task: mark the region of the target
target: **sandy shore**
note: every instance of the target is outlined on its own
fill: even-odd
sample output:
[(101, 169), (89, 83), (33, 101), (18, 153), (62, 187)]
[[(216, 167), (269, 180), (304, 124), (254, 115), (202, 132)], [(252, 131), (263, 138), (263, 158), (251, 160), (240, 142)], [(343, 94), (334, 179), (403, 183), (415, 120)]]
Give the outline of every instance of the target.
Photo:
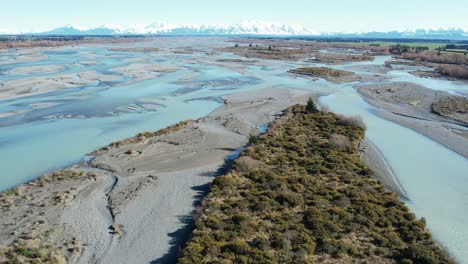
[(14, 74), (18, 75), (25, 74), (39, 74), (52, 73), (60, 71), (64, 69), (64, 67), (60, 65), (42, 65), (40, 66), (36, 66), (18, 67), (11, 70), (6, 73), (9, 74)]
[(390, 166), (385, 159), (383, 155), (377, 147), (368, 138), (366, 140), (360, 143), (359, 148), (363, 160), (367, 165), (375, 174), (376, 178), (380, 181), (390, 190), (394, 192), (403, 199), (410, 200), (410, 198)]
[(89, 66), (98, 65), (99, 63), (98, 61), (90, 60), (81, 60), (83, 61), (78, 61), (78, 63), (84, 66)]
[(449, 118), (432, 113), (431, 108), (432, 104), (444, 98), (452, 97), (454, 96), (442, 91), (437, 91), (413, 84), (409, 83), (384, 83), (372, 85), (359, 86), (357, 90), (367, 102), (385, 111), (377, 111), (376, 114), (384, 118), (414, 130), (419, 133), (426, 136), (467, 158), (468, 158), (468, 140), (466, 140), (468, 133), (468, 123), (461, 121), (466, 120), (467, 116), (454, 115), (457, 119)]
[(348, 66), (344, 67), (345, 70), (349, 70), (356, 71), (371, 73), (378, 74), (386, 74), (392, 70), (392, 69), (383, 65), (350, 65), (352, 66)]
[(0, 50), (7, 49), (24, 49), (40, 47), (42, 48), (47, 47), (53, 47), (70, 46), (88, 44), (120, 44), (124, 43), (145, 42), (151, 41), (153, 37), (114, 37), (110, 38), (106, 37), (91, 37), (79, 38), (71, 37), (67, 39), (58, 40), (54, 40), (44, 39), (38, 36), (35, 36), (29, 39), (21, 40), (0, 42)]
[(98, 82), (112, 82), (121, 80), (121, 77), (117, 76), (99, 73), (95, 71), (87, 71), (74, 74), (65, 74), (48, 77), (36, 77), (21, 79), (9, 80), (0, 82), (0, 100), (16, 98), (41, 94), (47, 93), (69, 88), (75, 88)]
[(109, 70), (112, 71), (117, 72), (127, 76), (130, 76), (134, 82), (150, 79), (154, 78), (163, 73), (169, 73), (178, 71), (179, 69), (178, 67), (172, 66), (143, 63), (132, 63), (132, 64), (125, 66), (114, 68)]
[(24, 110), (16, 110), (4, 112), (0, 112), (0, 118), (2, 118), (16, 115), (28, 112), (30, 110), (26, 110), (22, 109)]
[(30, 62), (34, 62), (46, 60), (48, 59), (48, 56), (35, 51), (36, 50), (26, 50), (24, 51), (19, 51), (10, 53), (5, 57), (0, 60), (0, 65), (4, 65), (21, 63)]
[(153, 47), (149, 46), (142, 46), (140, 47), (120, 47), (110, 48), (109, 50), (113, 51), (126, 52), (155, 52), (160, 51), (160, 48)]
[[(43, 65), (37, 66), (18, 67), (4, 73), (7, 74), (33, 74), (58, 73), (53, 76), (40, 76), (18, 79), (0, 81), (0, 100), (11, 99), (42, 94), (70, 88), (76, 88), (92, 84), (96, 82), (116, 82), (122, 80), (122, 76), (110, 74), (105, 74), (94, 71), (86, 71), (69, 74), (62, 74), (59, 72), (65, 68), (59, 65)], [(151, 79), (165, 73), (171, 73), (180, 69), (174, 66), (145, 63), (133, 63), (126, 66), (118, 67), (109, 70), (132, 78), (131, 82), (136, 82)], [(15, 63), (27, 61), (34, 61), (38, 55), (35, 53), (25, 53), (10, 62)], [(97, 64), (100, 62), (84, 60), (80, 62), (87, 66)], [(0, 61), (0, 63), (7, 63), (10, 61)]]

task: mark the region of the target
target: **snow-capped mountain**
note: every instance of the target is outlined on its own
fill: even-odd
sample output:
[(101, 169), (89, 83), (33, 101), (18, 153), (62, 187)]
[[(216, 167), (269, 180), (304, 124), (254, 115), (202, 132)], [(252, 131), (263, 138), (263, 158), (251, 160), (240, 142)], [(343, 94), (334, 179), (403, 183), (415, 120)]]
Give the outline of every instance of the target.
[(258, 21), (247, 21), (237, 24), (218, 24), (214, 25), (204, 24), (171, 24), (167, 22), (159, 22), (148, 24), (133, 24), (125, 26), (113, 25), (107, 25), (95, 28), (88, 29), (84, 29), (71, 25), (54, 29), (50, 31), (39, 33), (45, 35), (316, 35), (319, 33), (299, 25), (294, 25), (273, 23)]
[(17, 31), (18, 33), (11, 33), (14, 31), (0, 31), (0, 34), (23, 34), (56, 35), (158, 35), (253, 35), (276, 36), (303, 36), (326, 37), (357, 38), (365, 38), (374, 39), (381, 38), (385, 39), (394, 38), (429, 39), (443, 39), (468, 40), (468, 30), (459, 28), (421, 29), (381, 32), (361, 32), (357, 33), (341, 32), (336, 33), (322, 32), (296, 24), (295, 25), (274, 23), (254, 20), (235, 24), (174, 24), (166, 22), (157, 22), (149, 24), (111, 25), (105, 25), (93, 28), (83, 28), (73, 25), (69, 25), (44, 32), (39, 32)]
[(371, 32), (349, 33), (330, 33), (322, 34), (322, 36), (336, 37), (351, 38), (368, 38), (377, 39), (381, 38), (386, 39), (392, 38), (399, 39), (403, 38), (404, 39), (441, 39), (464, 40), (468, 40), (468, 31), (460, 28), (447, 28), (445, 29), (442, 28), (438, 29), (416, 29), (399, 31), (377, 32)]

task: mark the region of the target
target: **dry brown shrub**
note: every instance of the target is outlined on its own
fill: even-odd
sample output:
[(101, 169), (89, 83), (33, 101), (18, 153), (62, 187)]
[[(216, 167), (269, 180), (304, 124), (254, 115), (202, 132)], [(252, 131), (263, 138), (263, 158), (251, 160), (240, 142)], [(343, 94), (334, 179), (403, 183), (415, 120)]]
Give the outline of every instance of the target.
[(339, 115), (338, 118), (337, 123), (338, 125), (347, 126), (353, 126), (361, 128), (365, 130), (367, 129), (367, 127), (364, 122), (361, 116), (347, 116)]
[(341, 77), (350, 76), (354, 74), (354, 73), (348, 71), (332, 69), (333, 68), (321, 67), (301, 67), (303, 68), (299, 68), (291, 70), (290, 71), (291, 73), (300, 74), (310, 75), (322, 77)]
[(349, 140), (346, 136), (339, 134), (332, 134), (329, 139), (329, 145), (334, 148), (339, 149), (343, 149), (348, 147), (352, 145), (351, 144)]
[(320, 111), (325, 113), (329, 113), (330, 111), (329, 107), (326, 105), (321, 105), (320, 107)]
[(432, 112), (437, 114), (443, 116), (451, 118), (454, 114), (468, 115), (468, 99), (464, 97), (460, 96), (452, 96), (444, 98), (443, 98), (435, 102), (431, 105), (431, 108)]
[(459, 65), (454, 65), (442, 64), (444, 65), (439, 65), (437, 69), (440, 73), (445, 75), (459, 78), (468, 79), (468, 67), (463, 66)]
[(428, 62), (435, 63), (451, 64), (464, 65), (468, 65), (468, 56), (458, 53), (444, 53), (438, 54), (437, 52), (433, 51), (424, 51), (426, 52), (416, 53), (410, 53), (412, 52), (402, 54), (400, 57), (404, 59), (415, 60), (420, 59), (418, 60)]
[(241, 156), (235, 161), (235, 165), (238, 170), (241, 171), (249, 171), (253, 169), (261, 167), (263, 165), (265, 165), (260, 161), (256, 160), (248, 156)]

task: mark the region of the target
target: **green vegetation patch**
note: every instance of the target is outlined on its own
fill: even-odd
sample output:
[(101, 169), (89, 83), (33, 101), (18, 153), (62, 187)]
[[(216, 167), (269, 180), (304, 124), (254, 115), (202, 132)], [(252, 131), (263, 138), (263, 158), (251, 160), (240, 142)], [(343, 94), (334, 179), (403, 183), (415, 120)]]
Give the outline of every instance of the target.
[(58, 253), (53, 251), (50, 247), (46, 246), (42, 247), (27, 246), (16, 243), (6, 248), (0, 248), (0, 263), (10, 264), (23, 263), (36, 263), (38, 264), (43, 263), (58, 264), (62, 264), (66, 263), (65, 257)]
[(157, 137), (169, 134), (181, 130), (194, 122), (193, 120), (185, 120), (171, 126), (152, 132), (145, 132), (139, 133), (134, 137), (114, 142), (110, 144), (110, 145), (97, 150), (91, 153), (92, 154), (101, 153), (99, 152), (107, 151), (110, 147), (115, 148), (117, 148), (121, 146), (142, 142), (149, 138)]
[(244, 57), (249, 58), (256, 58), (276, 60), (284, 60), (297, 59), (303, 57), (310, 52), (309, 50), (300, 48), (280, 48), (273, 45), (261, 45), (263, 46), (249, 44), (249, 46), (240, 46), (236, 43), (234, 47), (223, 48), (223, 50), (228, 52), (232, 52)]
[(333, 69), (325, 67), (302, 67), (304, 68), (300, 68), (294, 69), (290, 71), (291, 73), (307, 75), (315, 76), (320, 77), (338, 77), (336, 78), (350, 76), (354, 74), (354, 73), (348, 71)]
[(295, 106), (288, 109), (283, 117), (272, 123), (268, 132), (257, 139), (250, 139), (251, 144), (242, 154), (229, 173), (214, 180), (210, 193), (203, 202), (203, 209), (197, 219), (191, 238), (181, 252), (179, 263), (379, 263), (453, 263), (446, 253), (433, 241), (423, 221), (418, 220), (398, 198), (394, 193), (385, 190), (384, 186), (373, 177), (371, 172), (361, 160), (357, 145), (364, 137), (365, 132), (360, 121), (329, 113), (314, 111), (307, 111), (306, 106)]
[(436, 49), (445, 47), (448, 43), (439, 42), (441, 43), (435, 42), (408, 42), (402, 43), (398, 42), (382, 41), (372, 41), (370, 42), (347, 42), (347, 43), (355, 45), (367, 45), (372, 47), (373, 46), (380, 46), (389, 47), (399, 45), (403, 45), (407, 46), (411, 48), (420, 47), (425, 47), (431, 50), (436, 50)]

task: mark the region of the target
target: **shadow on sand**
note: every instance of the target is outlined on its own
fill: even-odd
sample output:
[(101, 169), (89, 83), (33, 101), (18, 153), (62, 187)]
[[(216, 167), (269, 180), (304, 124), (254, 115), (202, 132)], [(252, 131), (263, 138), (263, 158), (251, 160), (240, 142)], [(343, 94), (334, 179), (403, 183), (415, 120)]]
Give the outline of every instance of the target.
[[(160, 258), (150, 262), (152, 264), (170, 264), (177, 263), (178, 256), (180, 251), (183, 247), (190, 237), (191, 232), (194, 224), (195, 223), (194, 219), (195, 209), (188, 215), (180, 216), (178, 220), (182, 223), (182, 227), (176, 231), (167, 235), (171, 237), (170, 248), (166, 254)], [(192, 190), (196, 191), (196, 195), (194, 197), (193, 207), (195, 208), (200, 205), (203, 199), (208, 193), (210, 189), (211, 184), (210, 183), (202, 185), (191, 187)], [(224, 163), (218, 170), (211, 172), (207, 172), (201, 175), (208, 177), (216, 177), (225, 174), (232, 166), (234, 160), (226, 159)]]

